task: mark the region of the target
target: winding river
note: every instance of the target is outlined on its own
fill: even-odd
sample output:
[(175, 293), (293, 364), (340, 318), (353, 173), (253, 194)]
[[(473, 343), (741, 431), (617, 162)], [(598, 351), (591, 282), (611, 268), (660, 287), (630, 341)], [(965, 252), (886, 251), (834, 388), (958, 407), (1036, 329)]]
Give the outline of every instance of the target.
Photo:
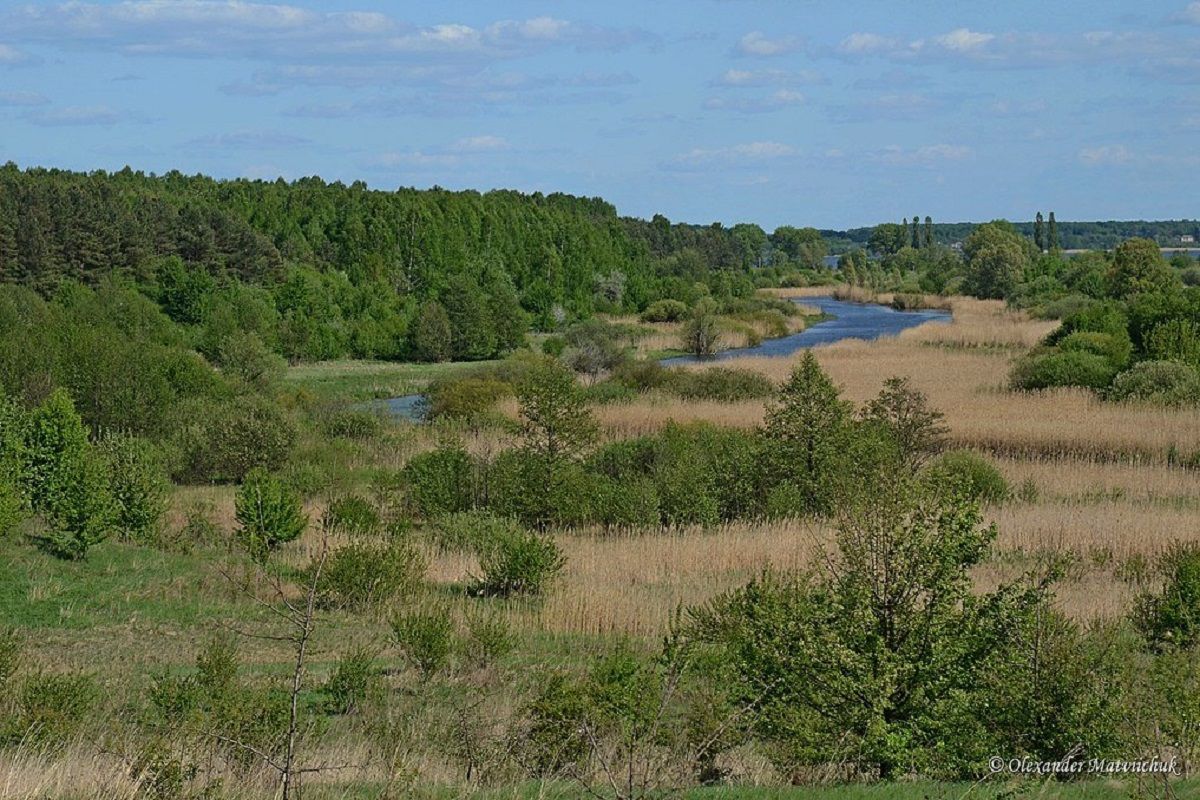
[[(726, 350), (710, 357), (680, 356), (664, 359), (660, 362), (668, 366), (689, 363), (712, 362), (748, 356), (774, 357), (791, 355), (802, 349), (829, 344), (846, 339), (870, 340), (898, 335), (903, 330), (928, 322), (950, 322), (951, 312), (936, 310), (899, 311), (887, 306), (835, 300), (831, 297), (809, 297), (794, 299), (798, 304), (817, 308), (833, 318), (817, 323), (798, 333), (764, 341), (757, 346)], [(396, 418), (419, 422), (421, 418), (420, 394), (412, 394), (371, 402), (365, 406), (383, 411)]]

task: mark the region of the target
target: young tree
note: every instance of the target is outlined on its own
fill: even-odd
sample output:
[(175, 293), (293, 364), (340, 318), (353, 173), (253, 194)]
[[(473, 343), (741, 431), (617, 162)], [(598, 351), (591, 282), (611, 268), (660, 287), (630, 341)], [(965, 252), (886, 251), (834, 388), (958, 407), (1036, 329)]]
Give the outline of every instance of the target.
[(433, 362), (441, 362), (449, 360), (453, 353), (453, 337), (450, 321), (445, 309), (438, 301), (431, 300), (423, 304), (414, 323), (412, 338), (412, 349), (414, 358), (420, 361)]
[(1135, 238), (1123, 242), (1116, 247), (1112, 266), (1108, 274), (1108, 293), (1115, 298), (1126, 298), (1136, 294), (1161, 292), (1180, 286), (1179, 278), (1163, 259), (1160, 248), (1153, 239)]
[(915, 473), (941, 446), (948, 429), (944, 424), (944, 414), (930, 407), (926, 396), (912, 387), (909, 379), (905, 377), (893, 377), (886, 380), (882, 392), (866, 406), (862, 415), (864, 420), (882, 426), (896, 443), (905, 466)]
[(89, 548), (105, 539), (111, 531), (114, 519), (114, 509), (103, 464), (90, 446), (86, 429), (68, 393), (61, 388), (55, 390), (43, 404), (32, 412), (27, 423), (23, 447), (23, 481), (33, 511), (43, 517), (51, 530), (37, 537), (40, 545), (58, 557), (77, 560), (85, 557)]
[(517, 387), (524, 444), (527, 451), (550, 466), (576, 459), (594, 442), (597, 431), (596, 424), (572, 373), (555, 359), (539, 359)]
[(248, 553), (258, 562), (265, 562), (268, 555), (282, 544), (297, 539), (308, 525), (308, 518), (303, 512), (300, 498), (280, 480), (261, 469), (253, 469), (235, 495), (235, 517), (239, 524), (238, 536)]
[(844, 452), (850, 434), (851, 404), (841, 399), (837, 388), (821, 368), (810, 350), (806, 351), (800, 363), (780, 389), (777, 401), (767, 409), (763, 432), (768, 441), (766, 460), (770, 481), (775, 484), (790, 484), (798, 491), (804, 510), (815, 513), (829, 512), (834, 491), (833, 476)]
[(986, 718), (965, 730), (955, 728), (987, 703), (974, 703), (993, 656), (1014, 645), (1023, 623), (1046, 596), (1046, 583), (1019, 583), (979, 596), (973, 590), (971, 570), (984, 559), (996, 534), (995, 525), (984, 526), (979, 508), (963, 498), (930, 492), (914, 481), (898, 478), (873, 487), (870, 495), (839, 514), (836, 552), (825, 558), (825, 568), (794, 576), (768, 575), (694, 613), (696, 639), (714, 644), (739, 674), (731, 683), (736, 705), (753, 704), (753, 725), (783, 769), (793, 770), (833, 763), (846, 765), (855, 773), (890, 779), (917, 769), (971, 775), (987, 755)]
[(714, 355), (717, 350), (721, 335), (721, 327), (716, 304), (711, 298), (700, 298), (693, 310), (692, 314), (683, 327), (682, 338), (685, 349), (694, 356), (701, 357)]

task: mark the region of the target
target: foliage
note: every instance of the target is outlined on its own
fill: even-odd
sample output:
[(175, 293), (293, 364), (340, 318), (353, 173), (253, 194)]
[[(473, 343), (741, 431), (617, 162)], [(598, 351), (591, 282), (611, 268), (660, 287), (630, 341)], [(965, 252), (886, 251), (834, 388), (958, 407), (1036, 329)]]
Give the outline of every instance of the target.
[(395, 617), (391, 623), (393, 641), (407, 659), (419, 672), (426, 681), (447, 666), (454, 646), (454, 624), (448, 612), (444, 607), (436, 606), (417, 610)]
[(1010, 382), (1013, 388), (1026, 391), (1065, 386), (1079, 386), (1102, 391), (1110, 384), (1118, 371), (1109, 358), (1080, 350), (1066, 351), (1053, 351), (1034, 353), (1019, 360), (1014, 366), (1010, 376)]
[(507, 526), (481, 545), (478, 553), (480, 574), (471, 585), (470, 593), (484, 596), (540, 595), (545, 592), (549, 584), (565, 567), (565, 558), (553, 540), (543, 535), (514, 526)]
[(640, 315), (640, 321), (648, 323), (667, 323), (684, 321), (688, 314), (688, 308), (686, 304), (677, 300), (666, 299), (657, 301), (649, 305)]
[(979, 503), (999, 503), (1008, 499), (1010, 492), (1007, 482), (998, 468), (983, 456), (971, 450), (956, 450), (942, 454), (930, 464), (925, 473), (930, 484), (944, 491), (957, 492)]
[(403, 475), (408, 500), (419, 514), (427, 518), (441, 514), (468, 510), (473, 504), (473, 466), (470, 456), (460, 447), (444, 446), (432, 451), (414, 456), (404, 467)]
[(425, 392), (428, 419), (459, 419), (476, 423), (502, 399), (513, 395), (514, 387), (507, 382), (489, 377), (467, 377), (432, 381)]
[(476, 665), (483, 666), (491, 664), (503, 657), (513, 650), (517, 642), (507, 618), (501, 614), (484, 610), (468, 612), (466, 620), (467, 626), (467, 636), (465, 645), (468, 658)]
[(1184, 364), (1173, 361), (1159, 361), (1149, 360), (1140, 362), (1115, 377), (1106, 396), (1114, 401), (1142, 401), (1165, 405), (1200, 405), (1200, 372)]
[(36, 746), (51, 747), (62, 747), (78, 732), (100, 700), (100, 692), (91, 676), (80, 674), (59, 674), (39, 672), (25, 678), (17, 693), (16, 713), (7, 731), (0, 727), (0, 737), (14, 744), (23, 740)]
[(178, 409), (178, 431), (175, 438), (175, 446), (179, 454), (173, 477), (183, 482), (239, 482), (255, 469), (278, 470), (289, 456), (296, 442), (297, 432), (295, 426), (279, 406), (264, 397), (246, 396), (225, 403), (196, 405), (186, 404)]
[(825, 570), (792, 576), (767, 575), (693, 613), (692, 637), (717, 647), (737, 673), (730, 687), (736, 706), (750, 708), (753, 728), (771, 747), (771, 756), (786, 772), (831, 763), (847, 764), (853, 773), (888, 779), (911, 772), (935, 771), (955, 775), (971, 775), (980, 767), (976, 743), (945, 726), (985, 677), (990, 659), (1010, 646), (1022, 620), (1043, 600), (1043, 586), (1006, 586), (980, 597), (972, 591), (970, 570), (984, 558), (995, 535), (995, 527), (983, 527), (979, 509), (963, 498), (927, 492), (913, 484), (898, 480), (878, 487), (868, 500), (854, 504), (838, 522), (837, 550)]
[(117, 532), (124, 540), (147, 544), (157, 543), (161, 520), (167, 509), (170, 484), (158, 454), (146, 440), (110, 433), (101, 438), (98, 449), (108, 476), (108, 489), (114, 501), (114, 521)]
[(262, 561), (273, 551), (283, 544), (297, 539), (308, 525), (308, 519), (302, 510), (300, 498), (279, 479), (260, 469), (255, 469), (248, 474), (244, 483), (238, 488), (235, 498), (235, 517), (239, 525), (237, 535), (243, 546), (254, 559)]
[(1113, 264), (1108, 276), (1108, 293), (1115, 298), (1123, 298), (1143, 292), (1155, 293), (1172, 288), (1179, 284), (1179, 279), (1164, 261), (1158, 246), (1154, 241), (1142, 238), (1133, 238), (1119, 244), (1115, 249)]
[(780, 390), (777, 401), (767, 408), (763, 432), (769, 444), (765, 457), (775, 481), (797, 486), (804, 511), (821, 514), (831, 509), (834, 477), (850, 433), (850, 404), (839, 397), (838, 389), (823, 371), (810, 351), (806, 352)]
[(702, 370), (690, 370), (678, 369), (670, 371), (665, 386), (672, 393), (689, 400), (712, 400), (720, 402), (734, 402), (768, 397), (775, 393), (776, 387), (769, 379), (757, 371), (735, 368), (712, 367)]
[(1133, 617), (1136, 627), (1149, 645), (1155, 648), (1190, 648), (1200, 640), (1200, 549), (1193, 545), (1176, 543), (1159, 558), (1158, 570), (1164, 581), (1159, 592), (1146, 592), (1138, 598)]
[(907, 467), (916, 470), (935, 452), (941, 447), (948, 430), (943, 421), (945, 415), (929, 407), (926, 395), (912, 388), (908, 378), (894, 377), (888, 379), (879, 395), (867, 404), (862, 413), (862, 418), (869, 423), (880, 425), (885, 429), (896, 444)]
[(350, 493), (338, 496), (331, 500), (323, 516), (322, 522), (327, 529), (355, 536), (377, 533), (381, 526), (381, 519), (378, 510), (371, 502), (356, 494)]
[(379, 544), (356, 542), (339, 548), (330, 553), (322, 567), (317, 584), (317, 594), (323, 604), (327, 606), (360, 610), (386, 604), (399, 597), (413, 596), (421, 586), (424, 579), (427, 565), (424, 556), (408, 543), (398, 542)]
[(721, 326), (716, 304), (709, 298), (702, 298), (693, 308), (691, 314), (684, 324), (681, 335), (683, 347), (687, 352), (697, 357), (711, 356), (717, 352), (721, 336)]
[(333, 714), (350, 714), (360, 711), (369, 698), (381, 690), (380, 672), (375, 665), (375, 653), (364, 647), (355, 647), (340, 656), (331, 674), (321, 690), (328, 696), (328, 708)]

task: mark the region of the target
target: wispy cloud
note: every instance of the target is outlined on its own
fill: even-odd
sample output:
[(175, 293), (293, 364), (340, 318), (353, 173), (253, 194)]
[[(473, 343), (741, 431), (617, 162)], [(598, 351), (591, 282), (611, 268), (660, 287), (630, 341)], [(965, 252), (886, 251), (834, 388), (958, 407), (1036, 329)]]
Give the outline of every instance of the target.
[(665, 166), (671, 169), (694, 169), (712, 166), (734, 167), (743, 166), (757, 166), (793, 157), (798, 154), (796, 148), (783, 143), (772, 141), (757, 141), (715, 148), (694, 148), (671, 159)]
[(51, 100), (40, 93), (21, 91), (4, 91), (0, 93), (0, 107), (30, 107), (43, 106), (49, 104)]
[(0, 65), (9, 66), (15, 66), (35, 63), (37, 60), (34, 56), (12, 45), (0, 43)]
[(277, 131), (243, 131), (214, 134), (193, 138), (184, 143), (186, 147), (216, 150), (273, 150), (296, 147), (310, 144), (311, 140), (305, 137)]
[(777, 69), (746, 70), (742, 69), (729, 69), (711, 82), (713, 86), (732, 88), (787, 87), (823, 84), (829, 81), (822, 73), (813, 70), (804, 70), (794, 71)]
[(123, 114), (107, 106), (99, 105), (97, 106), (67, 106), (30, 114), (27, 118), (36, 125), (47, 127), (88, 126), (106, 126), (115, 124), (123, 120)]
[(886, 164), (896, 166), (931, 166), (947, 162), (962, 161), (972, 156), (973, 152), (970, 146), (940, 143), (912, 148), (906, 148), (896, 145), (887, 146), (873, 155), (880, 161)]
[(781, 56), (799, 50), (803, 45), (803, 40), (794, 36), (787, 36), (772, 38), (759, 31), (755, 31), (746, 34), (739, 39), (734, 49), (735, 54), (744, 56), (761, 57)]
[(716, 97), (708, 98), (704, 104), (705, 108), (711, 110), (724, 110), (745, 113), (764, 113), (802, 104), (805, 100), (805, 95), (790, 89), (780, 89), (768, 95), (760, 97)]

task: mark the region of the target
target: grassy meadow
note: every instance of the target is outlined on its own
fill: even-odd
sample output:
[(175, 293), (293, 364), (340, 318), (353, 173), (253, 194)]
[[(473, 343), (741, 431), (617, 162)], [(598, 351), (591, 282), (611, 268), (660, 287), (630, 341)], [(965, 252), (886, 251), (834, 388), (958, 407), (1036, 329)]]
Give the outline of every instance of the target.
[[(478, 600), (463, 591), (481, 567), (472, 555), (427, 548), (429, 596), (448, 605), (460, 631), (482, 607), (508, 621), (519, 644), (492, 665), (459, 667), (455, 679), (424, 683), (388, 644), (388, 608), (362, 613), (332, 610), (322, 615), (313, 635), (309, 685), (301, 700), (314, 707), (340, 653), (365, 646), (381, 664), (388, 697), (370, 714), (334, 718), (304, 758), (334, 767), (306, 778), (304, 798), (431, 797), (541, 798), (581, 796), (579, 787), (559, 782), (490, 787), (487, 719), (501, 720), (531, 692), (534, 664), (576, 665), (615, 643), (649, 650), (667, 633), (673, 612), (743, 584), (767, 568), (800, 569), (812, 564), (832, 543), (832, 531), (820, 522), (791, 519), (623, 532), (581, 529), (553, 533), (567, 561), (564, 571), (545, 598)], [(1150, 564), (1174, 541), (1200, 541), (1200, 474), (1179, 464), (1200, 454), (1200, 410), (1109, 404), (1078, 388), (1019, 394), (1006, 388), (1010, 365), (1058, 323), (1034, 320), (997, 302), (954, 297), (952, 323), (918, 326), (891, 340), (842, 342), (815, 351), (820, 364), (855, 404), (871, 399), (890, 376), (906, 376), (945, 416), (950, 444), (986, 453), (1013, 487), (1013, 497), (984, 511), (1000, 530), (994, 553), (974, 574), (978, 587), (988, 589), (1042, 559), (1067, 557), (1066, 577), (1056, 589), (1056, 605), (1079, 622), (1114, 618), (1127, 613), (1132, 599), (1151, 579)], [(173, 552), (108, 541), (81, 563), (49, 559), (12, 539), (0, 539), (0, 618), (29, 631), (27, 659), (37, 669), (95, 673), (115, 714), (136, 715), (136, 701), (160, 675), (188, 671), (203, 640), (225, 630), (240, 634), (240, 659), (251, 676), (287, 676), (292, 652), (267, 604), (271, 588), (233, 549), (233, 486), (176, 488), (165, 527), (189, 540)], [(677, 796), (709, 800), (940, 798), (1111, 798), (1131, 796), (1200, 797), (1200, 784), (1182, 780), (1166, 789), (1130, 780), (1073, 783), (985, 779), (976, 784), (909, 783), (784, 789), (760, 754), (735, 751), (728, 766), (733, 787), (690, 790)], [(151, 796), (131, 772), (123, 741), (96, 719), (64, 751), (51, 755), (31, 751), (0, 756), (0, 798), (129, 798)], [(325, 465), (341, 489), (380, 493), (378, 477), (448, 440), (460, 440), (471, 453), (495, 452), (512, 441), (511, 427), (387, 422), (377, 436), (347, 441), (301, 440), (300, 456)], [(329, 362), (290, 367), (282, 391), (345, 403), (413, 392), (463, 366)], [(653, 393), (592, 408), (606, 440), (660, 431), (668, 422), (706, 421), (746, 429), (762, 423), (765, 402), (689, 400)], [(307, 500), (308, 530), (281, 549), (277, 569), (300, 571), (323, 545), (318, 527), (324, 500)], [(274, 796), (269, 772), (250, 777), (226, 775), (219, 797), (254, 798)], [(743, 358), (723, 363), (783, 381), (796, 358)], [(648, 353), (669, 347), (679, 333), (662, 324), (638, 345)], [(499, 410), (515, 419), (517, 402), (506, 399)]]

